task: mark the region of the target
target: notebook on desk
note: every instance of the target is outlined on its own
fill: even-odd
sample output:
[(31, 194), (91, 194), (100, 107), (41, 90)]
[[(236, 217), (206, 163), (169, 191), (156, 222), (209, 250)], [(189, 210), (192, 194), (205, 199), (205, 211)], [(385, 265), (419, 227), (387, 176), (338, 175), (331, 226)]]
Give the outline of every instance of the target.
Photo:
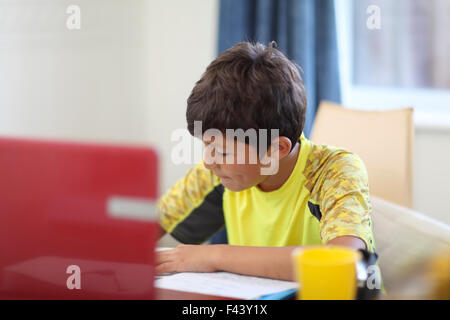
[(157, 197), (158, 173), (156, 152), (149, 148), (5, 138), (0, 138), (0, 299), (154, 299), (154, 249), (157, 235), (153, 204)]

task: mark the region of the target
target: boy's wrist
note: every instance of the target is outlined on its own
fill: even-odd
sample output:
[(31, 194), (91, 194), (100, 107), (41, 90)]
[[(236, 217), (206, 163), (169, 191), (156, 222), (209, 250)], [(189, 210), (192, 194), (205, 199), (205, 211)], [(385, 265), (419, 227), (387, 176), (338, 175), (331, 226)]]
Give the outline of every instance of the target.
[(211, 253), (209, 256), (210, 264), (212, 268), (216, 271), (223, 271), (223, 259), (224, 251), (226, 247), (226, 245), (220, 244), (215, 244), (213, 245), (209, 245), (211, 250), (210, 249)]

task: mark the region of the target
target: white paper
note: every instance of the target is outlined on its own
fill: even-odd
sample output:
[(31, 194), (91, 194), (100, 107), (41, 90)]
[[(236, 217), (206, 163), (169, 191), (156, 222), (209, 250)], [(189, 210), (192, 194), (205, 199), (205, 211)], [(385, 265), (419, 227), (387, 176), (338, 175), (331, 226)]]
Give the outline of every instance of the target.
[(175, 248), (169, 247), (158, 247), (156, 248), (155, 249), (156, 252), (161, 251), (170, 250)]
[(157, 288), (169, 289), (182, 291), (193, 292), (202, 294), (227, 297), (241, 299), (257, 299), (262, 296), (291, 289), (298, 288), (298, 284), (295, 282), (248, 276), (225, 272), (204, 273), (184, 272), (167, 275), (157, 277), (155, 284)]

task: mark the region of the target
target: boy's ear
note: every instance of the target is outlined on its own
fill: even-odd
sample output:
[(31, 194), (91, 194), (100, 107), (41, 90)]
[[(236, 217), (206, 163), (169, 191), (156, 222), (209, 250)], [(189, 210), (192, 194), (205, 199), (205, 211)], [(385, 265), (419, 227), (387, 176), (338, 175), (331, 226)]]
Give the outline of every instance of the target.
[(270, 158), (272, 154), (277, 157), (278, 161), (282, 159), (289, 154), (291, 150), (292, 144), (289, 138), (283, 136), (273, 139), (266, 155)]

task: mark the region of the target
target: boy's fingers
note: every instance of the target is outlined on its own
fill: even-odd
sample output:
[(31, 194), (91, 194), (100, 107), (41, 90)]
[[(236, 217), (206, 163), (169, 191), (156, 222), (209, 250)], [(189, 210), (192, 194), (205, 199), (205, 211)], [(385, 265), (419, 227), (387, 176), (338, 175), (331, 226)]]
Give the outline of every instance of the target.
[(156, 266), (155, 271), (157, 275), (160, 275), (166, 273), (170, 273), (176, 271), (174, 270), (174, 266), (172, 263), (168, 262), (164, 263), (163, 263)]
[(174, 259), (173, 256), (174, 249), (170, 249), (170, 250), (157, 251), (156, 254), (156, 263), (159, 264), (170, 261)]
[(158, 265), (171, 260), (170, 256), (171, 255), (166, 252), (157, 252), (156, 257), (156, 264)]

